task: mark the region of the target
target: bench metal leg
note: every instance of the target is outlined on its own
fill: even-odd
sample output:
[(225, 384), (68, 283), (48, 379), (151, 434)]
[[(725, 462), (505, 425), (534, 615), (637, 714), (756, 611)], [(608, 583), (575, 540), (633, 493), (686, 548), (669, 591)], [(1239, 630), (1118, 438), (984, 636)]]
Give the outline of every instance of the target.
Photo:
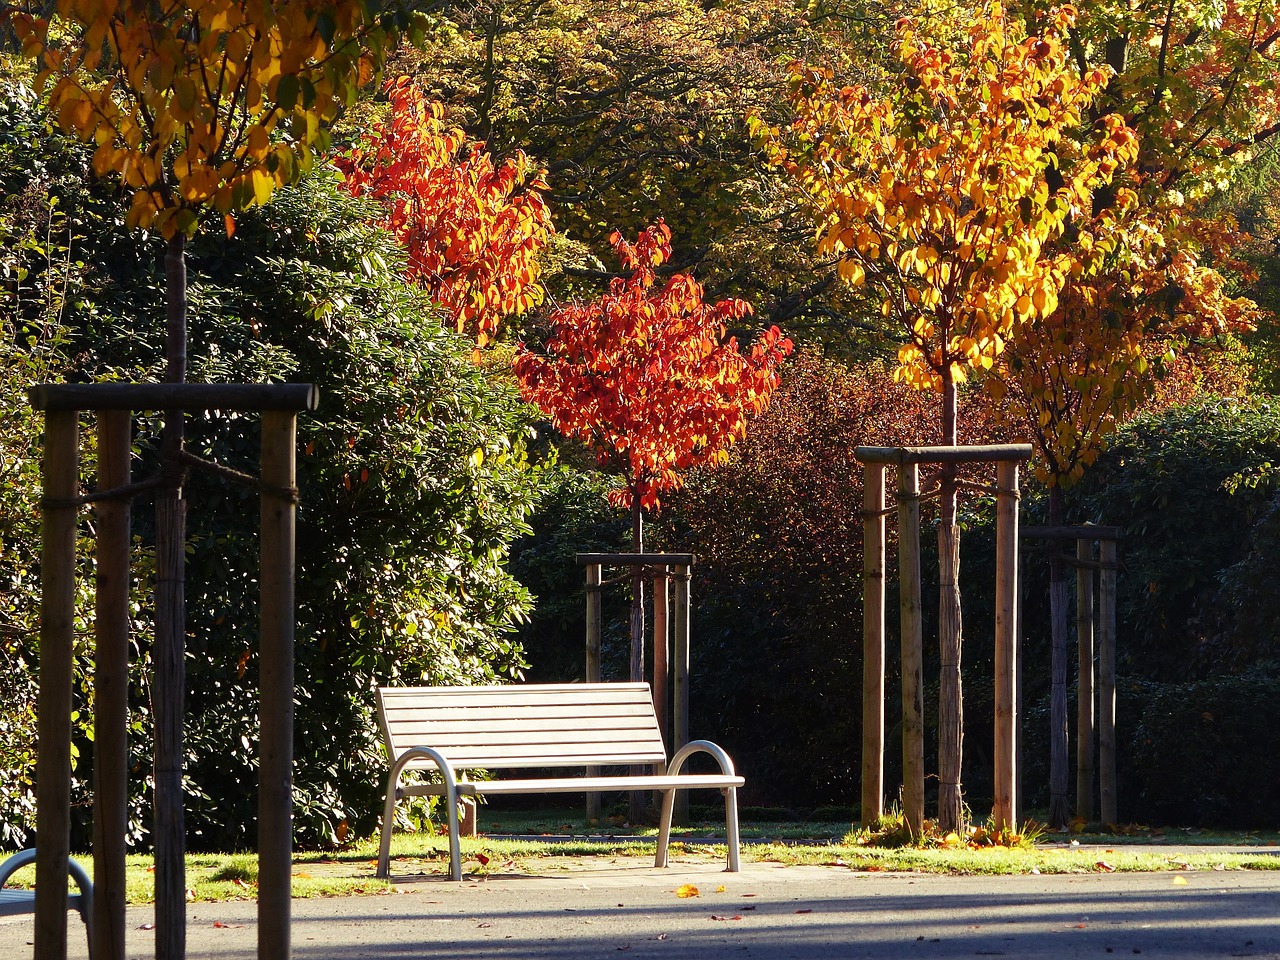
[(727, 872), (740, 872), (740, 836), (736, 792), (736, 788), (731, 787), (725, 790), (727, 837)]
[(668, 850), (673, 816), (676, 789), (672, 788), (662, 791), (662, 804), (655, 860), (655, 868), (665, 868), (668, 864)]
[(429, 758), (435, 762), (442, 776), (450, 847), (450, 878), (456, 881), (462, 881), (457, 781), (451, 765), (439, 752), (430, 747), (416, 746), (403, 752), (393, 765), (388, 778), (387, 797), (384, 808), (377, 876), (383, 879), (389, 879), (390, 842), (395, 820), (395, 804), (397, 799), (399, 779), (406, 766), (412, 761)]

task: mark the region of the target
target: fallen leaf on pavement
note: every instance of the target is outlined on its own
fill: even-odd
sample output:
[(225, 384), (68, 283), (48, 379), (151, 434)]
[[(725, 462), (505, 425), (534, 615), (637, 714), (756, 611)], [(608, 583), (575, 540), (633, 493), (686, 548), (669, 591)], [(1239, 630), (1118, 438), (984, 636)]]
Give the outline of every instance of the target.
[(698, 888), (692, 884), (683, 884), (674, 890), (678, 898), (687, 898), (696, 897), (700, 895)]

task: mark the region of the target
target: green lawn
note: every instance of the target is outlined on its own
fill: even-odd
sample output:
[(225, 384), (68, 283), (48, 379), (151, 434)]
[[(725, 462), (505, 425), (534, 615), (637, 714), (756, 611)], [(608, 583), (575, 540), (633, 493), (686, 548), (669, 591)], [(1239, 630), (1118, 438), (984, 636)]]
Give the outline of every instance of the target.
[[(957, 874), (1088, 873), (1131, 871), (1280, 870), (1280, 847), (1274, 834), (1126, 828), (1122, 833), (1080, 832), (1074, 836), (1047, 834), (1031, 848), (884, 848), (865, 845), (844, 821), (750, 819), (742, 823), (744, 862), (818, 865), (857, 871), (902, 871)], [(590, 861), (635, 858), (636, 864), (653, 857), (655, 828), (624, 825), (620, 816), (589, 825), (578, 810), (504, 812), (481, 807), (480, 836), (462, 840), (464, 874), (476, 876), (498, 873), (552, 873), (596, 865)], [(374, 877), (378, 840), (370, 838), (338, 851), (299, 852), (294, 855), (294, 897), (386, 894), (394, 885)], [(189, 898), (200, 902), (255, 898), (257, 862), (252, 854), (190, 854), (187, 859)], [(443, 876), (447, 871), (447, 841), (438, 834), (397, 834), (393, 843), (396, 877)], [(723, 823), (704, 818), (691, 828), (673, 831), (672, 859), (714, 860), (724, 857)], [(154, 888), (151, 857), (140, 855), (128, 857), (128, 902), (135, 904), (151, 902)], [(34, 870), (28, 867), (10, 882), (19, 886), (33, 882)], [(1205, 849), (1228, 846), (1255, 848), (1245, 852)], [(79, 858), (88, 868), (89, 856)]]

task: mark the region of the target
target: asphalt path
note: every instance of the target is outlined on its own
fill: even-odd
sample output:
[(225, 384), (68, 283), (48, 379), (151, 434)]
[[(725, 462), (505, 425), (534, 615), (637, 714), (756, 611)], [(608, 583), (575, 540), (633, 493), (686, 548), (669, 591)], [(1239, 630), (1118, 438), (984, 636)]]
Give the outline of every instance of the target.
[[(596, 958), (823, 960), (866, 957), (881, 960), (1001, 956), (1015, 958), (1131, 957), (1156, 958), (1280, 957), (1280, 871), (1231, 871), (955, 877), (747, 863), (740, 874), (727, 874), (715, 862), (677, 863), (665, 871), (625, 858), (569, 871), (498, 875), (454, 884), (438, 876), (399, 879), (395, 894), (293, 901), (292, 955), (300, 960), (346, 960), (350, 958), (524, 960)], [(241, 902), (189, 905), (188, 957), (194, 960), (256, 957), (256, 904)], [(31, 918), (0, 919), (0, 960), (33, 957)], [(129, 908), (127, 954), (131, 960), (150, 960), (154, 957), (151, 908)], [(69, 959), (87, 958), (83, 926), (70, 914)], [(683, 884), (698, 888), (696, 896), (678, 896)]]

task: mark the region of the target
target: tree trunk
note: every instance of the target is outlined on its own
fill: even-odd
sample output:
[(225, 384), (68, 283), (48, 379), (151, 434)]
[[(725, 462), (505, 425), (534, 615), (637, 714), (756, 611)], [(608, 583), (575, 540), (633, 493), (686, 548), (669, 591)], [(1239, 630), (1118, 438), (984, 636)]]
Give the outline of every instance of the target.
[[(155, 723), (154, 820), (157, 960), (181, 960), (185, 955), (186, 890), (184, 857), (183, 728), (185, 682), (184, 654), (185, 642), (184, 562), (185, 558), (186, 503), (183, 496), (184, 471), (177, 459), (184, 442), (183, 413), (167, 410), (161, 444), (166, 483), (156, 497), (156, 628), (154, 648), (153, 714)], [(166, 382), (185, 382), (187, 300), (184, 237), (180, 232), (169, 241), (165, 259), (167, 315), (166, 332)]]
[[(635, 565), (632, 569), (632, 582), (633, 594), (630, 615), (630, 681), (641, 683), (644, 679), (644, 580), (642, 568)], [(633, 500), (632, 517), (634, 553), (643, 553), (643, 512), (638, 500)]]
[[(941, 512), (938, 536), (939, 556), (939, 648), (940, 652), (938, 825), (942, 832), (957, 831), (963, 824), (961, 777), (963, 729), (963, 706), (961, 676), (962, 618), (958, 581), (960, 533), (957, 521), (958, 493), (956, 464), (944, 464), (941, 473)], [(956, 388), (948, 369), (944, 370), (943, 417), (943, 445), (955, 445), (957, 437)]]
[[(1049, 583), (1051, 641), (1050, 768), (1050, 800), (1048, 824), (1053, 829), (1064, 829), (1070, 818), (1067, 697), (1068, 653), (1068, 587), (1064, 566), (1055, 553), (1050, 560)], [(1050, 488), (1049, 526), (1060, 526), (1063, 521), (1063, 499), (1061, 489), (1056, 484)]]
[[(643, 682), (645, 678), (644, 655), (644, 576), (642, 568), (637, 565), (632, 568), (632, 582), (633, 594), (630, 615), (630, 681)], [(637, 496), (633, 496), (632, 515), (634, 552), (644, 553), (643, 536), (643, 509)], [(644, 791), (631, 791), (629, 801), (629, 819), (632, 824), (640, 824), (645, 817), (646, 795)], [(632, 767), (632, 773), (641, 774), (652, 772), (643, 766)]]

